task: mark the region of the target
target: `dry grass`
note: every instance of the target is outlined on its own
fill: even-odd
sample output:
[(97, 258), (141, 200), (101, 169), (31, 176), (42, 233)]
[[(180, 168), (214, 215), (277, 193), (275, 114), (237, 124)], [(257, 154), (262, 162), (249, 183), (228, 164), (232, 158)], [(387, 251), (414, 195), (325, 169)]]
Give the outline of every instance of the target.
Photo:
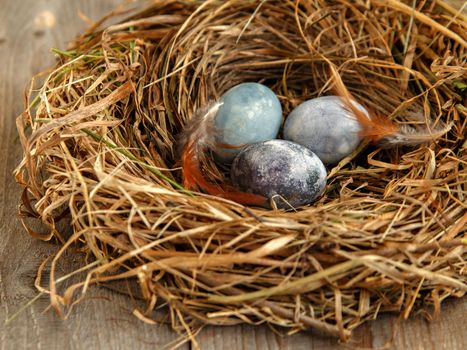
[[(148, 308), (134, 311), (138, 317), (148, 320), (160, 299), (168, 305), (174, 329), (191, 332), (201, 324), (267, 323), (290, 328), (290, 333), (313, 327), (348, 341), (354, 328), (382, 312), (399, 312), (406, 319), (414, 310), (424, 308), (429, 319), (439, 315), (441, 302), (449, 296), (462, 297), (467, 290), (466, 276), (467, 176), (466, 41), (467, 17), (441, 1), (400, 2), (395, 0), (319, 1), (261, 1), (231, 0), (189, 1), (159, 0), (126, 15), (130, 17), (111, 27), (100, 21), (64, 51), (55, 50), (59, 61), (55, 69), (33, 81), (26, 99), (26, 108), (17, 123), (25, 156), (15, 174), (24, 189), (21, 217), (37, 217), (51, 229), (45, 237), (28, 228), (30, 233), (42, 239), (57, 239), (63, 246), (51, 262), (50, 284), (41, 290), (50, 295), (52, 305), (59, 311), (71, 304), (92, 284), (125, 279), (137, 279)], [(219, 198), (183, 190), (175, 139), (194, 111), (239, 82), (254, 81), (269, 85), (278, 95), (286, 113), (305, 100), (331, 91), (332, 86), (328, 62), (333, 62), (349, 91), (364, 105), (376, 113), (388, 116), (400, 125), (429, 128), (452, 124), (450, 132), (428, 145), (383, 150), (365, 143), (330, 171), (325, 196), (311, 206), (286, 212), (246, 207)], [(78, 244), (94, 263), (83, 281), (63, 290), (55, 284), (63, 252)], [(224, 171), (211, 162), (204, 169), (212, 181), (228, 181)], [(73, 233), (68, 237), (57, 224), (69, 217)]]

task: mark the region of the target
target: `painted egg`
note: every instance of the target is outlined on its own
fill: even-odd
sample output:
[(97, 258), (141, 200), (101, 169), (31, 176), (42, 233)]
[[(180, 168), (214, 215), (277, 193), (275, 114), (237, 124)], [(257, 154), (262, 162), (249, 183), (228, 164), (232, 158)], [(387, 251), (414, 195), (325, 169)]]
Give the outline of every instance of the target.
[[(222, 104), (219, 109), (215, 118), (215, 126), (218, 135), (216, 140), (220, 146), (214, 150), (218, 159), (229, 164), (241, 150), (245, 146), (255, 143), (276, 138), (282, 121), (282, 108), (279, 100), (273, 91), (264, 85), (257, 83), (242, 83), (225, 92), (221, 99)], [(228, 145), (228, 147), (224, 147), (221, 145)]]
[[(292, 111), (287, 118), (284, 127), (284, 138), (302, 145), (310, 149), (326, 164), (331, 164), (336, 163), (354, 151), (361, 141), (359, 134), (362, 128), (353, 113), (345, 108), (343, 100), (337, 96), (324, 96), (303, 102)], [(355, 101), (353, 101), (356, 107), (368, 116), (366, 109)]]
[(326, 170), (321, 160), (311, 151), (305, 147), (289, 141), (276, 139), (251, 145), (242, 150), (234, 160), (231, 170), (231, 176), (234, 186), (243, 191), (261, 195), (274, 201), (279, 208), (297, 207), (311, 203), (323, 193), (326, 183)]

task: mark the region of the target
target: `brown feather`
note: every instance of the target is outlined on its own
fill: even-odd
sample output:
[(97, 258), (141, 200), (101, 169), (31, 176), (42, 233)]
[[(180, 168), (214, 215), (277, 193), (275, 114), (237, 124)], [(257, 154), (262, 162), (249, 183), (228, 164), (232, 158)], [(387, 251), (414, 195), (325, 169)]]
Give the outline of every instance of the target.
[(206, 107), (202, 108), (195, 112), (192, 118), (188, 121), (179, 137), (179, 145), (182, 152), (191, 141), (192, 145), (193, 151), (198, 157), (201, 157), (200, 161), (203, 161), (205, 154), (199, 151), (211, 149), (215, 146), (216, 138), (215, 117), (222, 103), (216, 102), (210, 102)]

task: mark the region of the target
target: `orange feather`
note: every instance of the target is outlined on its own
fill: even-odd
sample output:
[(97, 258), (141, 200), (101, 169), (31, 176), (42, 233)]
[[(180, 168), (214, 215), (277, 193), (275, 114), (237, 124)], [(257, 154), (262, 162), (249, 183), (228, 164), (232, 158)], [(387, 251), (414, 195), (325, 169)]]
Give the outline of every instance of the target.
[(399, 146), (413, 146), (432, 141), (442, 136), (451, 129), (452, 124), (428, 127), (424, 128), (415, 128), (405, 125), (399, 126), (387, 118), (380, 115), (370, 115), (369, 117), (355, 106), (354, 101), (350, 93), (345, 86), (337, 70), (330, 61), (331, 76), (332, 75), (335, 83), (333, 88), (335, 93), (342, 98), (347, 109), (351, 111), (355, 116), (362, 128), (360, 136), (364, 137), (375, 143), (380, 147), (389, 148)]
[(244, 205), (264, 205), (266, 202), (266, 198), (262, 196), (254, 194), (237, 191), (231, 188), (223, 187), (217, 184), (210, 183), (204, 176), (201, 169), (201, 159), (209, 148), (214, 143), (215, 136), (209, 135), (213, 129), (211, 124), (213, 117), (212, 108), (203, 113), (206, 114), (197, 119), (197, 124), (189, 127), (185, 138), (185, 143), (183, 148), (182, 157), (183, 184), (186, 189), (192, 190), (201, 189), (209, 194), (231, 200)]
[(334, 79), (334, 92), (343, 99), (346, 108), (350, 110), (355, 116), (362, 128), (360, 136), (367, 138), (374, 142), (381, 140), (389, 136), (396, 135), (399, 131), (399, 127), (387, 118), (377, 115), (372, 115), (368, 116), (358, 108), (355, 105), (352, 101), (354, 101), (351, 94), (345, 86), (335, 66), (331, 64), (331, 73)]

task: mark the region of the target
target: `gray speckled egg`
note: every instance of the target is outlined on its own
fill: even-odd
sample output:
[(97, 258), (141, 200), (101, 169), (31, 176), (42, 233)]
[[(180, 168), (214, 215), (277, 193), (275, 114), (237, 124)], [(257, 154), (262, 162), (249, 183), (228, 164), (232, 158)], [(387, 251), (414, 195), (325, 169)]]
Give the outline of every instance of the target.
[(273, 91), (264, 85), (257, 83), (243, 83), (233, 87), (223, 94), (221, 98), (222, 105), (220, 107), (215, 118), (215, 127), (218, 132), (217, 141), (220, 144), (233, 146), (233, 148), (227, 148), (220, 146), (214, 150), (217, 158), (229, 164), (243, 147), (254, 143), (276, 138), (279, 131), (282, 120), (282, 108), (279, 100)]
[(243, 191), (261, 195), (267, 198), (272, 198), (280, 209), (290, 207), (283, 199), (295, 208), (312, 202), (323, 193), (326, 183), (326, 170), (322, 162), (315, 154), (305, 147), (289, 141), (277, 139), (258, 143), (248, 146), (239, 153), (232, 164), (231, 173), (232, 181), (235, 186)]
[[(361, 141), (359, 134), (361, 127), (352, 112), (348, 111), (344, 106), (342, 99), (337, 96), (324, 96), (303, 102), (292, 111), (287, 118), (284, 127), (284, 138), (302, 145), (310, 149), (326, 164), (331, 164), (336, 163), (354, 151)], [(361, 110), (368, 116), (368, 113), (365, 108), (356, 102), (354, 102), (355, 106)]]

